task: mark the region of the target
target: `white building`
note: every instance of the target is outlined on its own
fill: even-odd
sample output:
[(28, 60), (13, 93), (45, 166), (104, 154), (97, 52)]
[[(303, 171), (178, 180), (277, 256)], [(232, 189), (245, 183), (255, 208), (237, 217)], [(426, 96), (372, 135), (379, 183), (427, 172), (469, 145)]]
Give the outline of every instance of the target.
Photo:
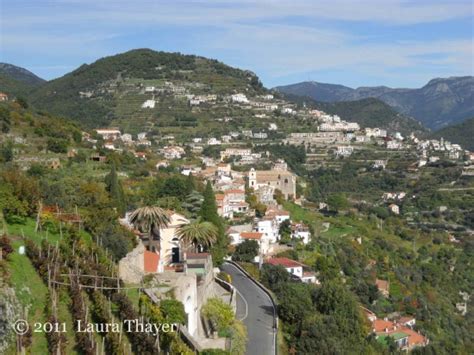
[(390, 204), (389, 207), (389, 209), (393, 214), (398, 215), (400, 214), (400, 209), (398, 205), (394, 204)]
[(266, 139), (268, 138), (268, 134), (264, 132), (253, 133), (253, 138), (258, 139)]
[(245, 94), (239, 93), (237, 94), (231, 95), (231, 101), (237, 103), (249, 103), (249, 101)]
[(367, 137), (384, 138), (387, 136), (387, 131), (379, 128), (365, 128), (365, 133)]
[(185, 150), (181, 147), (177, 146), (169, 146), (171, 147), (167, 147), (163, 148), (162, 152), (165, 158), (168, 159), (179, 159), (185, 154)]
[(303, 264), (291, 259), (283, 257), (279, 258), (275, 257), (276, 258), (271, 258), (266, 261), (266, 263), (272, 265), (277, 266), (281, 266), (286, 269), (287, 272), (294, 276), (298, 278), (303, 282), (308, 283), (313, 283), (320, 284), (316, 277), (315, 273), (310, 271), (305, 271), (306, 265)]
[(254, 228), (256, 232), (262, 233), (271, 243), (276, 243), (279, 238), (279, 225), (275, 219), (270, 217), (264, 217), (256, 222), (255, 228)]
[(137, 143), (135, 144), (145, 146), (150, 146), (152, 145), (151, 141), (144, 139), (137, 141)]
[(147, 100), (143, 103), (141, 107), (143, 108), (147, 108), (152, 109), (155, 107), (155, 100), (151, 99)]
[(221, 145), (222, 143), (221, 141), (213, 137), (212, 137), (208, 139), (207, 144), (210, 145)]
[(220, 154), (221, 156), (221, 160), (223, 160), (229, 157), (235, 156), (239, 156), (243, 157), (246, 156), (250, 156), (252, 153), (250, 148), (226, 148), (223, 152), (222, 150)]
[(278, 109), (278, 105), (276, 104), (267, 104), (269, 105), (265, 105), (265, 110), (268, 111), (276, 111)]
[(255, 262), (259, 262), (260, 260), (260, 256), (264, 257), (269, 254), (272, 250), (273, 249), (268, 238), (265, 237), (262, 233), (254, 232), (241, 232), (239, 236), (240, 243), (246, 240), (256, 240), (259, 246), (259, 255), (256, 256), (254, 260)]
[(105, 140), (115, 140), (121, 137), (121, 133), (119, 129), (117, 128), (112, 128), (108, 129), (96, 129), (96, 133), (101, 136)]
[(386, 167), (387, 161), (385, 160), (375, 160), (373, 166), (375, 168), (381, 168), (383, 171)]
[(401, 142), (393, 140), (386, 142), (386, 148), (389, 149), (398, 150), (402, 148), (403, 146), (403, 144)]
[(121, 136), (121, 140), (125, 143), (129, 143), (133, 142), (132, 135), (127, 133), (126, 133), (122, 135)]
[(292, 238), (300, 240), (305, 245), (309, 243), (311, 236), (311, 235), (310, 231), (308, 227), (302, 223), (293, 223), (291, 227), (291, 232), (292, 230), (291, 236)]
[(109, 142), (108, 142), (104, 144), (104, 148), (110, 150), (117, 150), (117, 149), (113, 143)]
[(336, 156), (340, 156), (345, 157), (350, 156), (353, 152), (354, 148), (351, 146), (337, 146), (335, 153)]

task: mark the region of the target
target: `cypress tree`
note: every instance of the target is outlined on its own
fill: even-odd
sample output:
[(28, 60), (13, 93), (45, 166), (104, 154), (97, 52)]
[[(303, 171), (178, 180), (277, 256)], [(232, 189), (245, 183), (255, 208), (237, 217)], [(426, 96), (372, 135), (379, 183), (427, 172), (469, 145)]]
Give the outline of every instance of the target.
[(208, 221), (214, 223), (217, 227), (220, 223), (220, 218), (217, 212), (217, 206), (213, 189), (211, 184), (208, 180), (203, 196), (204, 198), (201, 206), (200, 215), (204, 221)]
[(108, 192), (114, 205), (117, 209), (118, 213), (122, 216), (125, 212), (125, 198), (124, 194), (123, 187), (117, 176), (116, 167), (115, 163), (112, 163), (111, 170), (109, 174), (105, 177), (106, 189)]
[(222, 263), (223, 259), (227, 252), (228, 239), (226, 237), (225, 232), (225, 228), (223, 222), (221, 218), (217, 212), (217, 206), (213, 189), (211, 184), (208, 180), (205, 190), (203, 194), (204, 198), (203, 202), (201, 206), (200, 215), (203, 220), (213, 223), (217, 227), (219, 232), (217, 240), (215, 244), (211, 249), (211, 253), (213, 258), (213, 262), (217, 265), (220, 265)]

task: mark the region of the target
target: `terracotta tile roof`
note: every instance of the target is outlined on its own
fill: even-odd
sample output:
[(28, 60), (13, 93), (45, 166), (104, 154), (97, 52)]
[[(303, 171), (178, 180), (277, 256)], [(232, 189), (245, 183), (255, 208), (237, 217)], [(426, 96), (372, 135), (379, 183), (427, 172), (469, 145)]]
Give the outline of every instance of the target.
[(246, 239), (252, 239), (259, 240), (262, 238), (263, 234), (264, 233), (254, 232), (241, 232), (240, 235), (241, 238)]
[(381, 333), (386, 331), (387, 328), (388, 332), (393, 331), (394, 329), (394, 323), (390, 321), (388, 321), (381, 319), (377, 319), (372, 323), (372, 327), (375, 333)]
[(225, 196), (224, 194), (216, 194), (215, 196), (216, 200), (223, 200)]
[(277, 258), (272, 258), (267, 260), (266, 263), (273, 265), (280, 265), (286, 268), (293, 267), (300, 267), (304, 266), (304, 265), (294, 260), (288, 258), (282, 257), (275, 257)]
[(389, 285), (388, 281), (384, 280), (376, 279), (376, 282), (375, 282), (378, 289), (384, 291), (389, 291)]
[(408, 343), (410, 348), (414, 346), (419, 346), (424, 345), (427, 343), (427, 339), (422, 335), (411, 329), (407, 327), (402, 327), (401, 330), (408, 335)]
[(266, 216), (289, 216), (290, 214), (288, 211), (280, 209), (271, 208), (266, 211)]
[(225, 194), (245, 194), (245, 191), (240, 189), (230, 189), (225, 191)]
[(159, 254), (145, 250), (144, 253), (144, 271), (147, 272), (157, 272), (158, 268), (159, 258)]

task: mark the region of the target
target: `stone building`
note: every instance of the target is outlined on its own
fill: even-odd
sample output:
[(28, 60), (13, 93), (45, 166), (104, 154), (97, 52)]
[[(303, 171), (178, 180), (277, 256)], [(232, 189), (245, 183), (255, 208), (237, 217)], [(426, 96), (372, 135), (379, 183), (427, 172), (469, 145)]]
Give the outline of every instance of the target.
[(296, 176), (289, 171), (285, 170), (266, 170), (258, 171), (253, 168), (249, 171), (248, 177), (249, 183), (249, 187), (257, 190), (261, 187), (266, 186), (270, 186), (276, 189), (280, 190), (286, 199), (293, 198), (296, 196)]

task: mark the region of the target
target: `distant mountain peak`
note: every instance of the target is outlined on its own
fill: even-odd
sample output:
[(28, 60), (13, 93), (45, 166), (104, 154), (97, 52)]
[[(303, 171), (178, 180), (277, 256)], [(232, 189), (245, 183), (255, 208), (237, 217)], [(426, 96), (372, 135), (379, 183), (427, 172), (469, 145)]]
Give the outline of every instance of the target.
[(32, 85), (36, 85), (45, 82), (45, 80), (39, 77), (30, 71), (24, 68), (7, 63), (0, 63), (0, 74), (12, 79)]
[(307, 82), (277, 87), (275, 89), (283, 93), (312, 98), (317, 101), (329, 102), (353, 101), (371, 97), (378, 98), (391, 106), (401, 113), (415, 118), (431, 129), (435, 129), (464, 120), (474, 115), (474, 76), (455, 76), (446, 78), (434, 78), (422, 87), (417, 89), (395, 88), (384, 86), (369, 87), (365, 86), (354, 89), (342, 85), (313, 82), (309, 86)]

